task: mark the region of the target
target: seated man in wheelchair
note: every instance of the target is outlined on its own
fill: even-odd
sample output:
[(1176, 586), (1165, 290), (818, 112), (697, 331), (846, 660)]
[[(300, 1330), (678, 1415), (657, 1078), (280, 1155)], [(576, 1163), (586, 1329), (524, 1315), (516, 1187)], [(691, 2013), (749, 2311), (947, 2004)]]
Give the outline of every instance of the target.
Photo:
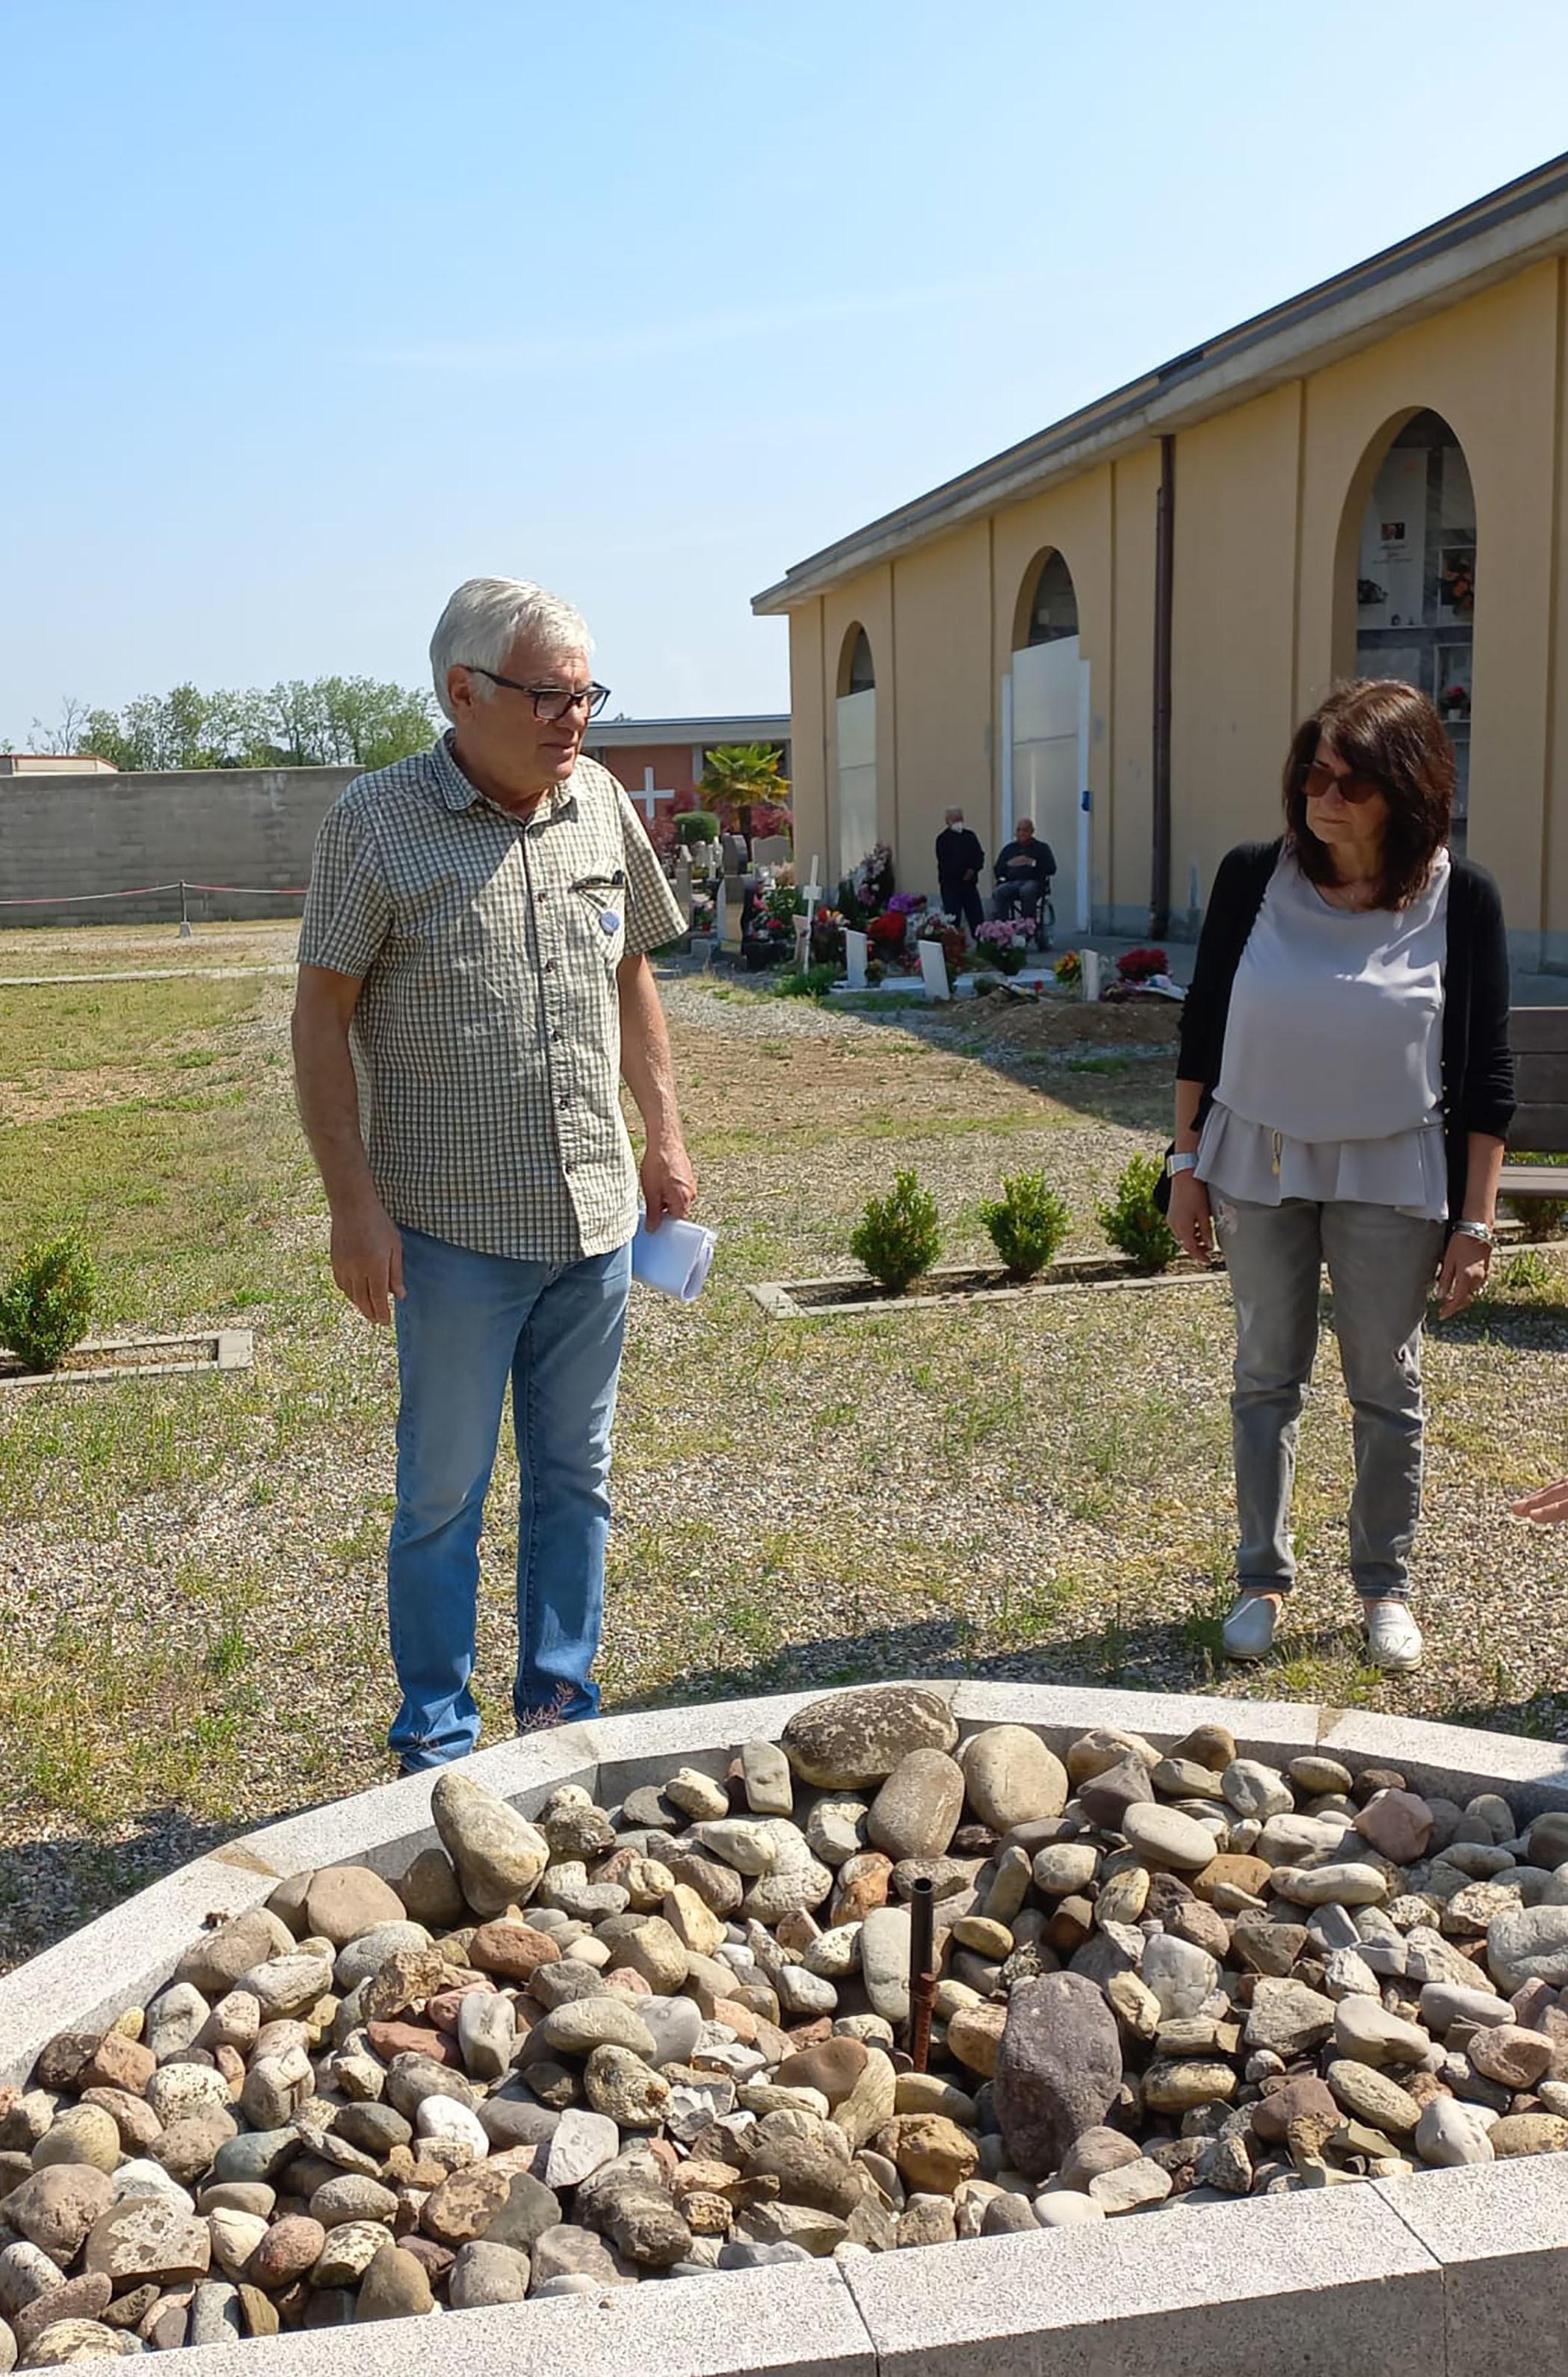
[(999, 852), (994, 864), (995, 888), (993, 909), (999, 920), (1021, 914), (1038, 926), (1034, 937), (1044, 944), (1043, 926), (1049, 916), (1051, 887), (1057, 863), (1051, 844), (1037, 836), (1032, 821), (1025, 818), (1017, 822), (1016, 836)]

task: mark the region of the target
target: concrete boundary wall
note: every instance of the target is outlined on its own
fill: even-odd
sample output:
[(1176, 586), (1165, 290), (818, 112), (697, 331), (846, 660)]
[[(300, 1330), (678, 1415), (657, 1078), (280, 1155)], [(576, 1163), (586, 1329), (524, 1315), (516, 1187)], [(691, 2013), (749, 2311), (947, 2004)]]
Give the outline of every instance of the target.
[[(0, 907), (0, 928), (15, 926), (179, 921), (177, 893), (72, 904), (82, 897), (184, 880), (278, 892), (307, 883), (315, 832), (327, 809), (362, 770), (349, 767), (13, 777), (0, 782), (0, 902), (46, 903)], [(299, 914), (299, 900), (191, 894), (192, 919), (246, 920)]]
[[(457, 2330), (440, 2329), (443, 2362), (475, 2377), (1505, 2377), (1558, 2364), (1568, 2317), (1568, 2156), (1547, 2156), (1230, 2204), (1173, 2205), (1097, 2227), (978, 2240), (858, 2260), (657, 2282), (593, 2298), (456, 2313)], [(406, 1779), (259, 1830), (189, 1865), (0, 1981), (0, 2084), (23, 2079), (54, 2031), (104, 2021), (160, 1986), (202, 1923), (260, 1902), (284, 1874), (350, 1859), (394, 1875), (433, 1834), (430, 1774)], [(1396, 1763), (1418, 1787), (1461, 1798), (1501, 1786), (1522, 1816), (1568, 1805), (1568, 1752), (1558, 1744), (1311, 1706), (1046, 1687), (939, 1681), (966, 1736), (999, 1721), (1029, 1725), (1058, 1750), (1093, 1724), (1123, 1725), (1166, 1746), (1206, 1719), (1229, 1726), (1242, 1752), (1281, 1760), (1321, 1747), (1351, 1764)], [(530, 1815), (562, 1782), (579, 1782), (606, 1803), (685, 1762), (716, 1775), (745, 1738), (776, 1738), (791, 1711), (825, 1696), (816, 1691), (604, 1718), (501, 1745), (469, 1761), (468, 1772)], [(201, 2349), (201, 2377), (428, 2377), (433, 2337), (411, 2320)]]

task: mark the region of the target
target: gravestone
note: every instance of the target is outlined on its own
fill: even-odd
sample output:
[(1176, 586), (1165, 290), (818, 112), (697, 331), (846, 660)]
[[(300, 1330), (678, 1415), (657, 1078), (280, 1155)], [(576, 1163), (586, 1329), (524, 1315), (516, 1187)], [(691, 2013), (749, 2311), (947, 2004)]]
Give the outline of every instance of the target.
[(739, 954), (742, 947), (742, 922), (744, 910), (746, 886), (741, 875), (725, 872), (717, 895), (716, 924), (720, 949), (728, 954)]
[(1080, 950), (1081, 978), (1081, 993), (1085, 1001), (1099, 1001), (1101, 990), (1102, 964), (1101, 954), (1094, 950), (1086, 948)]
[(846, 927), (844, 937), (845, 943), (847, 981), (849, 989), (861, 990), (867, 986), (866, 965), (868, 948), (868, 937), (864, 932)]
[(792, 843), (787, 835), (763, 837), (754, 843), (752, 851), (752, 863), (756, 866), (778, 866), (789, 863), (792, 855)]
[(689, 930), (692, 920), (692, 872), (689, 860), (683, 854), (676, 862), (672, 886), (674, 896), (685, 925)]
[(812, 919), (809, 912), (797, 914), (794, 920), (794, 961), (796, 971), (804, 973), (810, 963), (810, 940)]
[(744, 873), (750, 863), (750, 852), (748, 843), (742, 835), (726, 831), (720, 837), (726, 875)]
[(939, 940), (926, 938), (918, 943), (924, 995), (930, 1000), (944, 1001), (950, 999), (951, 992), (945, 955)]

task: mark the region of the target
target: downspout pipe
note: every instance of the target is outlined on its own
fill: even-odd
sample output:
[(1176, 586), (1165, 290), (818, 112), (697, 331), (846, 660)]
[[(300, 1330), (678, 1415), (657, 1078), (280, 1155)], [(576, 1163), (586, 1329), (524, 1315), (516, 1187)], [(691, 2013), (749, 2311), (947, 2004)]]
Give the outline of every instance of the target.
[(1175, 475), (1175, 436), (1168, 434), (1160, 437), (1161, 467), (1157, 506), (1155, 578), (1150, 936), (1162, 940), (1170, 931), (1171, 865), (1171, 808), (1170, 761)]

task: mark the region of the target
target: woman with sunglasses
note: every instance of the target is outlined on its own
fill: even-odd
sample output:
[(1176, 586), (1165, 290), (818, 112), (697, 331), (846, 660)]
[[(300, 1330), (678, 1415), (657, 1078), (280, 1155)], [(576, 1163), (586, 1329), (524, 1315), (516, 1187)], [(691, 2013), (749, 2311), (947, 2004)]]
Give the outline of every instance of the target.
[(1408, 1559), (1420, 1511), (1422, 1422), (1419, 1347), (1424, 1309), (1435, 1276), (1442, 1319), (1462, 1310), (1487, 1278), (1503, 1141), (1514, 1105), (1505, 929), (1492, 878), (1447, 850), (1454, 786), (1453, 751), (1431, 703), (1407, 683), (1364, 680), (1337, 687), (1296, 732), (1284, 771), (1285, 835), (1231, 850), (1216, 877), (1183, 1018), (1170, 1174), (1170, 1224), (1188, 1253), (1206, 1260), (1218, 1244), (1229, 1273), (1238, 1331), (1231, 1419), (1240, 1532), (1236, 1599), (1224, 1626), (1225, 1649), (1233, 1659), (1264, 1657), (1294, 1575), (1290, 1507), (1299, 1420), (1318, 1344), (1320, 1269), (1327, 1262), (1345, 1384), (1354, 1413), (1355, 1486), (1349, 1514), (1350, 1563), (1373, 1663), (1391, 1671), (1417, 1666), (1423, 1643), (1408, 1604)]

